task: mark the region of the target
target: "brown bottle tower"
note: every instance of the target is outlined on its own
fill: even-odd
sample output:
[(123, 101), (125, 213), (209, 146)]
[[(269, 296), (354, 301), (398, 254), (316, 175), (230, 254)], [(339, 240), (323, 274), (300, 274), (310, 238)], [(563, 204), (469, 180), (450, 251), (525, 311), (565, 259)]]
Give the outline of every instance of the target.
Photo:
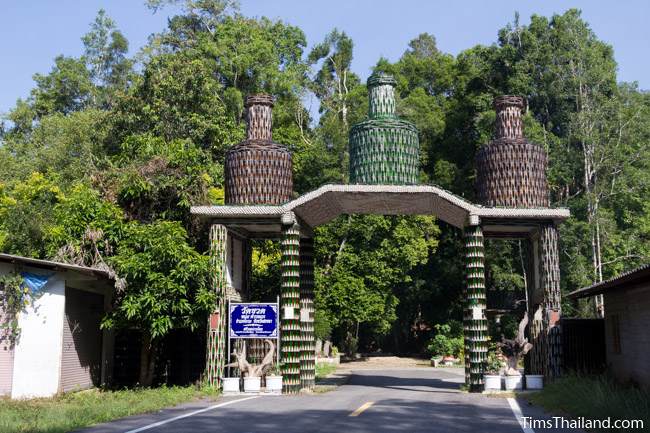
[(524, 108), (524, 98), (517, 96), (501, 96), (494, 99), (496, 114), (495, 139), (478, 151), (476, 160), (477, 170), (477, 190), (479, 203), (488, 206), (496, 206), (526, 208), (540, 208), (549, 206), (549, 193), (546, 175), (547, 157), (545, 150), (540, 146), (528, 142), (524, 136), (521, 115)]
[[(490, 143), (479, 150), (476, 157), (477, 177), (477, 190), (479, 203), (491, 207), (542, 209), (550, 207), (549, 190), (546, 174), (547, 164), (547, 154), (541, 146), (528, 142), (524, 136), (521, 116), (525, 106), (523, 97), (515, 96), (501, 96), (494, 99), (496, 114), (495, 137)], [(560, 374), (561, 359), (560, 298), (560, 271), (559, 267), (558, 230), (554, 221), (541, 222), (527, 240), (529, 258), (526, 272), (531, 279), (528, 290), (529, 331), (533, 346), (527, 367), (527, 373), (544, 374), (548, 380)]]
[(265, 94), (254, 94), (246, 97), (245, 103), (247, 127), (247, 138), (233, 147), (227, 152), (225, 160), (225, 203), (235, 205), (251, 205), (255, 204), (276, 205), (283, 204), (291, 199), (293, 186), (292, 173), (292, 154), (285, 146), (272, 142), (272, 115), (273, 99), (271, 95)]

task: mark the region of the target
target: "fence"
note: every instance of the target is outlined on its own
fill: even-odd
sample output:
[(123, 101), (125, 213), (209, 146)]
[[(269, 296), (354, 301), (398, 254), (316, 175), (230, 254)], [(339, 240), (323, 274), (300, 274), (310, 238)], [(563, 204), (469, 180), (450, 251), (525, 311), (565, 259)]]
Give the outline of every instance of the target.
[(561, 320), (563, 356), (563, 367), (565, 372), (590, 373), (598, 373), (603, 371), (606, 365), (605, 332), (605, 325), (603, 319), (587, 319), (565, 318)]

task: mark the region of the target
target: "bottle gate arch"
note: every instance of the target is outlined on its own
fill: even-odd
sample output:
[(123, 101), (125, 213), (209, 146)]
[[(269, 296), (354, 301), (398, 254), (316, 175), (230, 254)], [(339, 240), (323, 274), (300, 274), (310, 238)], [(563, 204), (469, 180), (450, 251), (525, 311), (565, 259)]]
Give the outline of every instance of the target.
[(487, 322), (485, 314), (484, 238), (520, 238), (529, 243), (528, 275), (532, 275), (529, 289), (530, 333), (534, 346), (527, 365), (530, 373), (543, 374), (550, 380), (560, 374), (560, 286), (557, 225), (570, 216), (568, 209), (549, 208), (546, 175), (546, 155), (544, 149), (524, 139), (521, 118), (524, 103), (523, 98), (510, 96), (496, 98), (497, 121), (495, 139), (477, 152), (477, 191), (482, 204), (476, 204), (434, 185), (416, 185), (419, 170), (417, 132), (414, 126), (396, 117), (392, 77), (379, 73), (369, 77), (369, 119), (352, 127), (350, 135), (351, 177), (357, 184), (340, 185), (328, 184), (292, 200), (287, 199), (292, 188), (291, 155), (285, 147), (271, 141), (273, 99), (267, 95), (251, 95), (246, 99), (248, 137), (226, 156), (226, 204), (222, 206), (193, 206), (190, 213), (210, 223), (210, 251), (212, 270), (212, 284), (218, 299), (209, 323), (205, 381), (218, 387), (227, 357), (225, 353), (225, 307), (227, 300), (244, 300), (250, 272), (250, 239), (279, 238), (282, 248), (281, 311), (294, 310), (281, 323), (281, 360), (283, 364), (283, 391), (290, 394), (314, 386), (315, 368), (313, 317), (313, 228), (345, 214), (408, 215), (432, 215), (462, 230), (465, 242), (464, 323), (466, 383), (472, 391), (482, 391), (484, 369), (487, 353)]
[[(224, 283), (215, 284), (215, 288), (236, 285), (228, 292), (246, 293), (243, 280), (235, 275), (245, 266), (246, 257), (232, 258), (232, 252), (245, 250), (235, 246), (253, 239), (281, 239), (283, 254), (283, 306), (294, 306), (297, 310), (307, 308), (313, 320), (313, 228), (346, 214), (405, 215), (432, 215), (462, 230), (465, 241), (466, 280), (463, 286), (466, 302), (464, 317), (469, 374), (471, 369), (475, 370), (474, 377), (467, 377), (468, 384), (477, 390), (482, 384), (482, 365), (487, 348), (487, 323), (484, 318), (485, 303), (483, 238), (518, 238), (530, 243), (533, 253), (527, 274), (540, 276), (531, 284), (530, 307), (558, 305), (560, 300), (549, 299), (554, 292), (553, 275), (548, 275), (557, 259), (557, 250), (552, 248), (554, 228), (570, 215), (567, 209), (542, 209), (485, 207), (472, 204), (436, 186), (344, 185), (326, 185), (282, 206), (192, 206), (192, 214), (209, 221), (213, 226), (210, 243), (215, 254), (224, 256), (224, 260), (214, 265), (222, 267), (214, 274), (222, 276)], [(551, 377), (557, 375), (558, 359), (545, 359), (557, 353), (558, 348), (548, 347), (553, 352), (543, 353), (543, 333), (548, 331), (552, 317), (537, 317), (534, 321), (536, 348), (530, 355), (532, 372)], [(313, 336), (313, 323), (303, 323), (294, 318), (295, 323), (282, 321), (282, 346), (298, 348)], [(283, 350), (283, 362), (293, 361), (296, 378), (291, 386), (300, 389), (299, 381), (313, 381), (313, 373), (305, 371), (298, 366), (300, 358), (309, 354), (296, 353), (291, 356)], [(230, 254), (224, 254), (221, 244), (232, 245)], [(312, 350), (313, 340), (305, 351)], [(300, 336), (300, 332), (309, 334)]]

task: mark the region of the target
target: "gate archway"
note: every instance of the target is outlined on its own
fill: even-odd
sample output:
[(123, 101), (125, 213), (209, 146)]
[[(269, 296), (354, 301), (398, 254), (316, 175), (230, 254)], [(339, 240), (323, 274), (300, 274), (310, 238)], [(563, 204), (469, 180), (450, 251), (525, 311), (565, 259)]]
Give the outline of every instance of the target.
[(483, 204), (474, 204), (434, 185), (415, 185), (418, 169), (417, 131), (414, 126), (396, 117), (392, 77), (377, 73), (368, 80), (370, 99), (369, 119), (353, 127), (350, 135), (351, 157), (351, 178), (358, 184), (342, 185), (325, 185), (294, 200), (288, 200), (291, 189), (291, 155), (283, 146), (273, 143), (271, 134), (272, 100), (267, 94), (247, 97), (247, 140), (234, 147), (226, 157), (226, 206), (192, 206), (191, 213), (210, 222), (210, 248), (213, 286), (219, 299), (210, 321), (205, 379), (212, 385), (218, 385), (227, 357), (225, 353), (225, 306), (228, 299), (241, 300), (242, 293), (246, 293), (247, 275), (250, 270), (250, 239), (280, 238), (282, 251), (281, 322), (281, 356), (284, 391), (290, 393), (314, 386), (313, 229), (343, 214), (414, 215), (432, 215), (462, 230), (465, 242), (465, 281), (462, 285), (465, 300), (463, 317), (466, 383), (473, 392), (482, 390), (487, 348), (487, 331), (484, 264), (484, 238), (519, 238), (529, 243), (527, 264), (529, 311), (535, 313), (530, 319), (534, 348), (528, 355), (530, 372), (552, 378), (560, 374), (560, 299), (557, 225), (570, 216), (568, 209), (548, 208), (548, 189), (546, 185), (546, 154), (542, 148), (527, 141), (523, 135), (521, 116), (524, 99), (511, 96), (496, 98), (497, 122), (495, 139), (479, 151), (477, 158), (479, 196)]

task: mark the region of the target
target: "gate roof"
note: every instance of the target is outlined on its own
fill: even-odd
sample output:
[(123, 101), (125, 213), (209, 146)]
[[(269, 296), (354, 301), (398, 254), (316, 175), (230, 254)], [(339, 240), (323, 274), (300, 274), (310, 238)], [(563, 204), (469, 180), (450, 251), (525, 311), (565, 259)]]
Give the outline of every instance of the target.
[(398, 186), (394, 185), (342, 185), (328, 184), (279, 206), (257, 205), (235, 205), (197, 206), (191, 207), (191, 214), (237, 229), (241, 229), (245, 236), (256, 237), (271, 236), (280, 232), (280, 224), (291, 220), (295, 216), (303, 228), (311, 229), (344, 214), (417, 215), (432, 215), (454, 226), (462, 228), (473, 218), (480, 220), (488, 232), (501, 233), (506, 236), (528, 233), (542, 222), (549, 221), (560, 222), (570, 216), (568, 208), (506, 208), (486, 207), (474, 204), (437, 186), (427, 185)]

